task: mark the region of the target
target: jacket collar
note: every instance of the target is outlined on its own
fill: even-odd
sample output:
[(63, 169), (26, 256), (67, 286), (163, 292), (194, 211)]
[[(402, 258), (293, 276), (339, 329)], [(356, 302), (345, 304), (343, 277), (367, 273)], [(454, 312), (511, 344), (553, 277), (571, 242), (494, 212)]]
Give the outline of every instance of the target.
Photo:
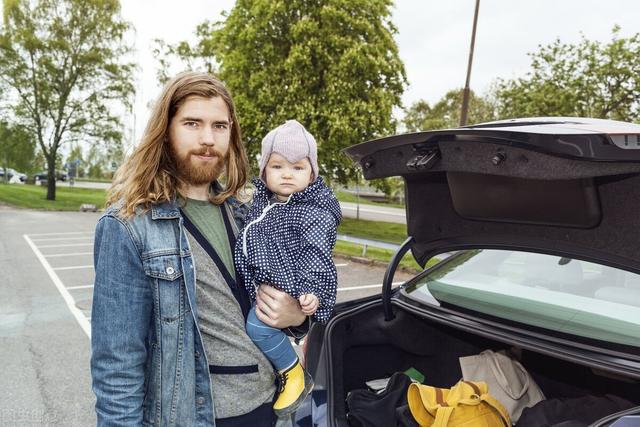
[(151, 216), (153, 220), (162, 219), (175, 219), (180, 218), (180, 213), (179, 208), (175, 199), (169, 202), (165, 202), (158, 204), (153, 204), (151, 207)]

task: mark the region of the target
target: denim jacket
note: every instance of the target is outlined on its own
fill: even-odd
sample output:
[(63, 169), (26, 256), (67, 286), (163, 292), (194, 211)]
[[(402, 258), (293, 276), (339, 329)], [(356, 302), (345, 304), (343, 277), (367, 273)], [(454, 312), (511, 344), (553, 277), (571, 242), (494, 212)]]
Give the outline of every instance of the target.
[[(176, 203), (166, 203), (152, 206), (151, 210), (127, 220), (117, 217), (117, 207), (110, 207), (99, 220), (96, 229), (94, 247), (95, 280), (92, 313), (92, 349), (91, 366), (93, 389), (97, 399), (96, 406), (98, 426), (215, 426), (213, 403), (208, 366), (197, 321), (197, 308), (195, 302), (195, 268), (182, 217)], [(240, 227), (247, 209), (234, 199), (228, 199), (224, 206)]]

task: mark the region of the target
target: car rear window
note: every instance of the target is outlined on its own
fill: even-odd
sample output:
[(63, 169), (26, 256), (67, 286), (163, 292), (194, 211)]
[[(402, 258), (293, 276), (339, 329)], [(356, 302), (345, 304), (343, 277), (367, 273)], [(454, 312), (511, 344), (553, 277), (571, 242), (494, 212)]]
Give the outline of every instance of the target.
[(409, 296), (427, 302), (447, 303), (470, 310), (513, 321), (558, 332), (609, 342), (637, 347), (640, 342), (640, 275), (595, 263), (569, 258), (528, 252), (486, 249), (462, 251), (426, 274), (404, 290)]

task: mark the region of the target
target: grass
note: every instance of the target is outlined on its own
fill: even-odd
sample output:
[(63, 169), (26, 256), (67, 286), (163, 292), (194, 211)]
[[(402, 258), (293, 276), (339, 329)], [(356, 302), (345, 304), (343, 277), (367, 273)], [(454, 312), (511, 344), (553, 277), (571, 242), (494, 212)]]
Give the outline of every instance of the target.
[(404, 209), (405, 205), (400, 203), (390, 202), (380, 202), (372, 201), (362, 197), (357, 197), (354, 193), (338, 190), (333, 190), (338, 200), (342, 202), (354, 203), (358, 203), (358, 198), (360, 204), (380, 206), (388, 207), (392, 207)]
[[(334, 250), (334, 254), (350, 257), (362, 257), (362, 245), (343, 241), (337, 241)], [(366, 252), (366, 258), (387, 263), (389, 262), (394, 254), (394, 251), (368, 246)], [(402, 259), (399, 266), (417, 272), (424, 271), (414, 260), (410, 252), (408, 252)], [(435, 258), (431, 258), (427, 263), (426, 268), (427, 268), (439, 261)]]
[(351, 218), (343, 218), (341, 223), (338, 229), (338, 233), (351, 236), (391, 243), (400, 244), (406, 239), (407, 235), (405, 224), (392, 223), (379, 221), (372, 221), (358, 220)]
[[(401, 244), (407, 238), (406, 225), (386, 222), (358, 220), (350, 218), (343, 218), (341, 223), (338, 229), (338, 233), (356, 237), (396, 244)], [(342, 241), (337, 241), (335, 246), (334, 253), (345, 256), (358, 257), (362, 257), (362, 252), (363, 248), (361, 244)], [(366, 250), (365, 258), (388, 263), (396, 251), (381, 248), (377, 248), (369, 245)], [(399, 266), (417, 272), (424, 271), (414, 260), (409, 251), (401, 260)], [(426, 268), (436, 263), (438, 259), (432, 259), (427, 262)]]
[[(56, 201), (46, 201), (46, 186), (8, 184), (0, 184), (0, 201), (17, 207), (46, 210), (65, 211), (77, 211), (82, 203), (94, 204), (99, 208), (104, 207), (106, 191), (101, 189), (89, 189), (69, 187), (56, 187)], [(341, 234), (398, 244), (402, 243), (406, 238), (406, 226), (402, 224), (389, 223), (385, 222), (357, 220), (345, 217), (337, 231)], [(362, 257), (362, 245), (349, 242), (338, 241), (334, 253), (346, 256)], [(388, 262), (393, 255), (394, 251), (368, 246), (366, 253), (366, 258), (384, 262)], [(418, 271), (422, 270), (408, 253), (400, 263), (401, 266)]]
[[(90, 189), (71, 187), (56, 187), (56, 201), (46, 201), (46, 186), (7, 184), (0, 184), (0, 201), (18, 207), (37, 209), (62, 211), (67, 210), (78, 210), (81, 204), (86, 203), (94, 204), (99, 208), (104, 206), (106, 194), (104, 189)], [(385, 222), (356, 220), (351, 218), (344, 218), (338, 230), (340, 234), (398, 244), (402, 243), (406, 237), (406, 226), (402, 224), (389, 223)]]
[(105, 190), (99, 189), (89, 189), (69, 187), (56, 187), (56, 201), (46, 200), (47, 188), (43, 186), (10, 184), (0, 184), (0, 201), (18, 207), (44, 210), (63, 211), (74, 211), (79, 210), (81, 204), (93, 204), (100, 208), (104, 207), (106, 195)]

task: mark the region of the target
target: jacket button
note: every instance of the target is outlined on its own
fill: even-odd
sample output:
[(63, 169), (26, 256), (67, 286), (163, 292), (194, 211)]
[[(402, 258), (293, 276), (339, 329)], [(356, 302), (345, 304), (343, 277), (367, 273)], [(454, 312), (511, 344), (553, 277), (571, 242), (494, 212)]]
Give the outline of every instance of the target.
[(197, 351), (195, 351), (194, 355), (196, 359), (199, 359), (200, 355), (201, 354)]
[(196, 399), (196, 403), (199, 405), (204, 405), (205, 401), (205, 398), (201, 396)]
[(166, 272), (166, 273), (170, 275), (174, 273), (175, 271), (173, 267), (167, 267)]

